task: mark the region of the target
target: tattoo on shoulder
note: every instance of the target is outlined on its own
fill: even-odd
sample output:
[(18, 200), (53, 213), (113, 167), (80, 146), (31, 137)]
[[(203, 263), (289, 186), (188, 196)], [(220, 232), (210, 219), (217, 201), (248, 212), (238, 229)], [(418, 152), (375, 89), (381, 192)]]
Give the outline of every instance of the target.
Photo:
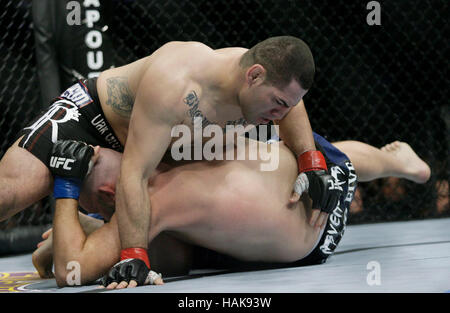
[[(201, 118), (202, 122), (202, 127), (204, 128), (209, 125), (214, 124), (218, 124), (217, 122), (213, 122), (207, 119), (207, 118), (199, 108), (199, 99), (195, 91), (191, 90), (189, 93), (184, 99), (184, 103), (189, 107), (188, 113), (191, 118), (191, 121), (193, 125), (194, 123), (194, 119), (197, 118)], [(231, 125), (235, 126), (240, 125), (247, 125), (246, 119), (242, 118), (241, 119), (233, 121), (227, 121), (226, 125)], [(226, 132), (226, 127), (224, 127), (222, 131)]]
[(128, 118), (130, 117), (134, 102), (134, 99), (129, 87), (128, 80), (126, 77), (113, 77), (106, 80), (108, 98), (106, 103), (113, 109), (113, 111), (123, 117)]

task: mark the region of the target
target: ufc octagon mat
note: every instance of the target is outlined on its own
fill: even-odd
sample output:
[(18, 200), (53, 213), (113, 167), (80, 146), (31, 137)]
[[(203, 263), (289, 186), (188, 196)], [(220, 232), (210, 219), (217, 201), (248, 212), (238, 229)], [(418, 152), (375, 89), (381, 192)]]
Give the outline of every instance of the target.
[(237, 272), (208, 270), (192, 272), (189, 276), (175, 277), (166, 277), (164, 286), (145, 286), (129, 289), (107, 291), (95, 285), (76, 287), (57, 288), (55, 279), (40, 280), (31, 262), (31, 254), (9, 256), (0, 258), (0, 292), (65, 293), (187, 293), (450, 293), (450, 218), (415, 221), (354, 225), (348, 226), (341, 243), (333, 256), (324, 264), (313, 266)]

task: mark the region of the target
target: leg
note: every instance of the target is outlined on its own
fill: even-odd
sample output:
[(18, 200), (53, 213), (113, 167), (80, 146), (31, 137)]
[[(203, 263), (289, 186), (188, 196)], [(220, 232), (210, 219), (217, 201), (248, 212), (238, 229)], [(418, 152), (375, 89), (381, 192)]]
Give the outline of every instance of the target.
[(18, 146), (19, 139), (11, 146), (0, 161), (0, 221), (4, 220), (12, 216), (51, 193), (51, 187), (53, 183), (53, 179), (49, 170), (39, 159), (26, 150)]
[(380, 178), (393, 176), (410, 180), (417, 183), (424, 183), (429, 179), (431, 171), (428, 165), (421, 159), (417, 155), (407, 143), (396, 141), (379, 149), (364, 143), (356, 141), (341, 141), (333, 144), (350, 158), (355, 168), (359, 181), (365, 182)]

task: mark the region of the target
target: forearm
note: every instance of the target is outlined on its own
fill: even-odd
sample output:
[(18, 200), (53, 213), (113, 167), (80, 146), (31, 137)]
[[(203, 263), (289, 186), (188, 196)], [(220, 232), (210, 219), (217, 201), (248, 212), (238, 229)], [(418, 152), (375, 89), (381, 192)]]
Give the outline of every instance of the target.
[[(85, 284), (93, 281), (101, 277), (108, 268), (118, 260), (119, 256), (118, 244), (116, 244), (116, 237), (115, 232), (111, 230), (116, 227), (114, 219), (106, 227), (102, 221), (90, 217), (78, 212), (78, 201), (74, 199), (57, 199), (56, 202), (52, 236), (53, 246), (53, 256), (55, 267), (55, 276), (58, 286), (62, 287), (68, 284), (66, 277), (73, 269), (69, 263), (73, 261), (77, 262), (80, 272), (80, 284)], [(98, 262), (101, 258), (102, 262)]]
[(147, 249), (148, 243), (148, 237), (151, 213), (151, 208), (147, 188), (147, 179), (134, 179), (131, 174), (126, 178), (120, 178), (117, 188), (116, 201), (116, 211), (119, 229), (120, 240), (122, 249), (131, 248), (140, 248)]
[[(53, 195), (56, 200), (55, 212), (53, 223), (53, 259), (55, 267), (55, 276), (58, 286), (76, 285), (94, 281), (107, 271), (109, 267), (119, 259), (120, 250), (117, 229), (117, 225), (113, 216), (108, 224), (98, 227), (100, 224), (91, 220), (85, 216), (80, 217), (78, 210), (78, 200), (82, 182), (88, 171), (88, 162), (95, 158), (95, 150), (84, 142), (68, 141), (57, 141), (52, 149), (52, 157), (62, 157), (73, 160), (71, 168), (50, 166), (54, 177)], [(89, 234), (88, 237), (83, 229), (81, 221)]]
[(307, 151), (316, 150), (311, 125), (302, 99), (299, 104), (292, 109), (283, 119), (279, 121), (279, 136), (297, 157), (298, 156)]
[(68, 263), (72, 261), (80, 262), (81, 253), (83, 249), (86, 240), (86, 236), (81, 226), (78, 213), (78, 201), (74, 199), (68, 199), (65, 198), (56, 200), (55, 211), (53, 223), (53, 250), (55, 269), (55, 274), (58, 286), (66, 285), (65, 277), (66, 277)]
[[(88, 236), (96, 230), (100, 228), (100, 227), (104, 225), (104, 221), (89, 216), (80, 212), (78, 212), (79, 220), (81, 226), (86, 236)], [(47, 240), (52, 246), (53, 244), (53, 230), (49, 235), (48, 239)]]
[[(53, 272), (52, 268), (50, 268), (45, 268), (46, 258), (50, 263), (52, 267), (53, 263), (54, 256), (53, 249), (53, 228), (48, 236), (41, 246), (33, 254), (33, 262), (37, 269), (40, 273), (41, 277), (53, 277)], [(78, 211), (81, 226), (85, 234), (89, 237), (89, 235), (99, 228), (104, 225), (103, 221), (86, 215)], [(43, 270), (48, 270), (48, 272), (44, 272)], [(64, 263), (64, 260), (61, 262)]]

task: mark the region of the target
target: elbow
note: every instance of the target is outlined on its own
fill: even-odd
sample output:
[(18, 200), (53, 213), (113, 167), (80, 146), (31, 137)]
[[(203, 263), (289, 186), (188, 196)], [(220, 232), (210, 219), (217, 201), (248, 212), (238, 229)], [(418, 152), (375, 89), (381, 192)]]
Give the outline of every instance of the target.
[(73, 287), (80, 286), (93, 283), (94, 282), (103, 276), (103, 274), (110, 268), (107, 266), (113, 266), (108, 264), (105, 266), (104, 264), (99, 268), (97, 263), (94, 263), (87, 258), (82, 259), (81, 255), (79, 258), (74, 258), (70, 261), (58, 262), (55, 259), (55, 264), (54, 268), (55, 270), (54, 274), (57, 286), (60, 288), (65, 287)]
[(56, 266), (55, 264), (55, 278), (57, 286), (60, 288), (68, 286), (67, 281), (67, 274), (65, 268), (61, 268), (61, 266)]
[(82, 264), (74, 258), (76, 260), (59, 262), (55, 260), (55, 278), (57, 286), (60, 288), (68, 286), (79, 286), (85, 283), (82, 278), (81, 274)]
[(66, 279), (60, 276), (58, 276), (55, 272), (55, 277), (56, 283), (58, 288), (62, 288), (67, 286), (67, 284)]

